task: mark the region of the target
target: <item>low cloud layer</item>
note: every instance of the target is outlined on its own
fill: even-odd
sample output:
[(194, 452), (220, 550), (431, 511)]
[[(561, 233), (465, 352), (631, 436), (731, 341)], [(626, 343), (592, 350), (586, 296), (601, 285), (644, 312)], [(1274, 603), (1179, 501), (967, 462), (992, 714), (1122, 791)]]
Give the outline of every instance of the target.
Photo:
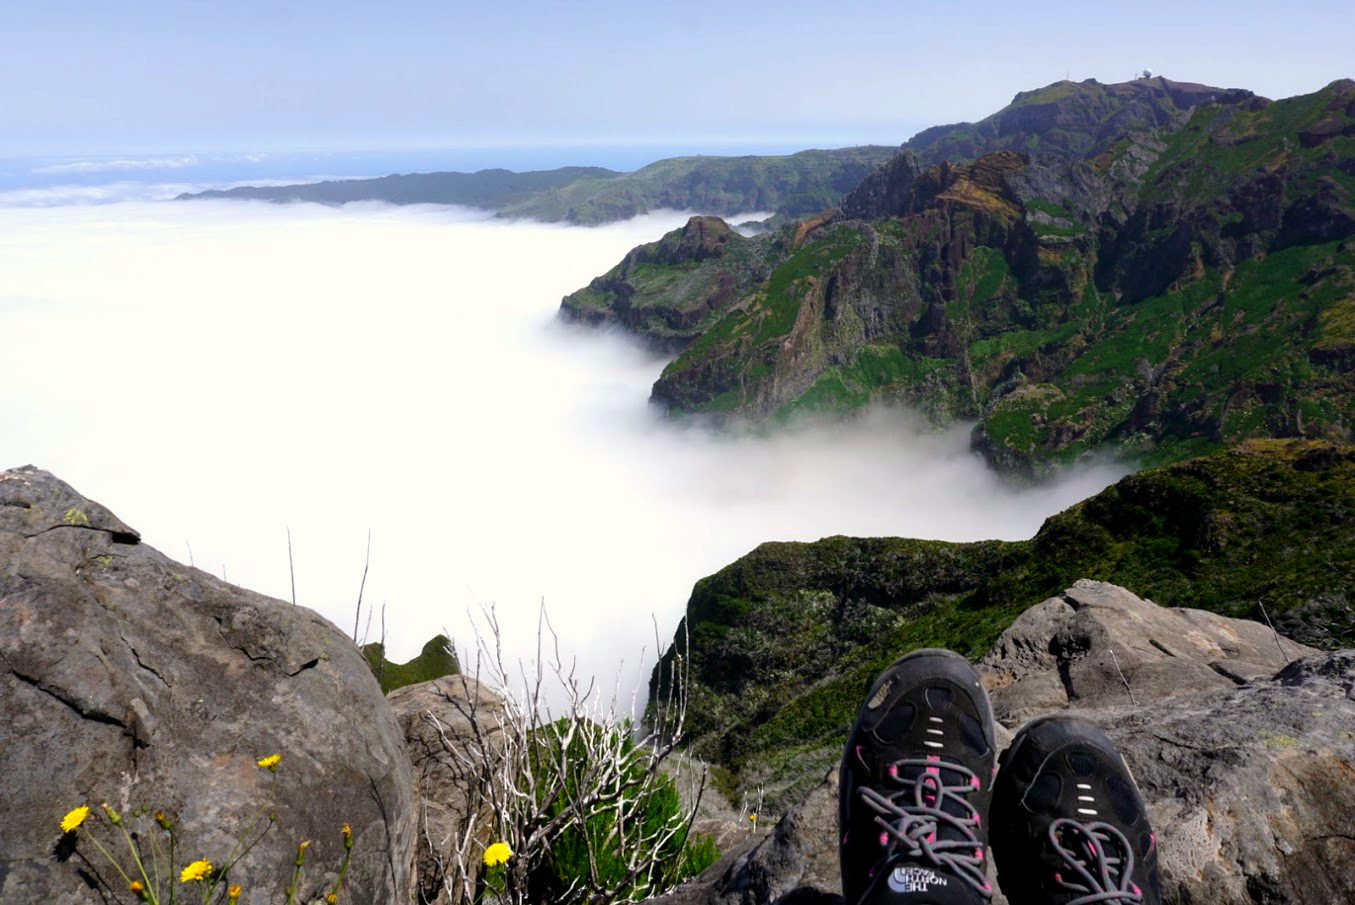
[(558, 324), (558, 299), (685, 218), (670, 212), (594, 229), (499, 221), (449, 209), (203, 202), (0, 210), (0, 324), (8, 341), (0, 363), (0, 468), (30, 463), (49, 469), (118, 514), (164, 552), (237, 583), (275, 596), (289, 598), (287, 531), (291, 532), (298, 599), (351, 632), (369, 528), (372, 560), (364, 598), (385, 610), (392, 656), (404, 660), (442, 628), (468, 641), (467, 609), (497, 604), (513, 656), (532, 648), (536, 610), (543, 598), (564, 641), (591, 669), (607, 674), (624, 657), (629, 680), (646, 674), (656, 625), (666, 644), (694, 582), (766, 540), (810, 540), (834, 534), (915, 536), (956, 540), (1029, 537), (1045, 517), (1110, 483), (1119, 473), (1105, 467), (1078, 470), (1056, 485), (1022, 491), (1006, 486), (968, 452), (965, 428), (935, 433), (901, 412), (878, 411), (844, 428), (802, 428), (770, 438), (735, 440), (667, 423), (647, 406), (648, 389), (663, 363), (623, 338)]
[(198, 165), (198, 158), (192, 154), (178, 157), (136, 158), (128, 158), (93, 160), (84, 160), (44, 165), (33, 168), (31, 172), (37, 174), (53, 174), (74, 173), (79, 174), (123, 171), (176, 169)]

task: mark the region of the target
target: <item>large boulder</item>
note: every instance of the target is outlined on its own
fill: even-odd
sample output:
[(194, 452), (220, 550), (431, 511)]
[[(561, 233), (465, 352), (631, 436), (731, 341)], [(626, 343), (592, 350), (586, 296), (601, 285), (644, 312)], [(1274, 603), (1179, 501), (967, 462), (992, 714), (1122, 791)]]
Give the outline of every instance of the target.
[(440, 905), (462, 901), (463, 868), (473, 890), (485, 848), (492, 840), (494, 814), (477, 790), (496, 774), (503, 746), (504, 704), (499, 697), (472, 677), (456, 675), (403, 687), (389, 694), (388, 700), (406, 737), (414, 772), (419, 818), (417, 902)]
[(1293, 660), (1320, 652), (1282, 637), (1262, 623), (1228, 618), (1197, 609), (1160, 607), (1112, 584), (1082, 579), (1059, 595), (1026, 610), (1002, 635), (981, 662), (997, 719), (1010, 724), (1065, 707), (1096, 708), (1153, 701), (1186, 693), (1230, 690), (1253, 679), (1270, 676)]
[[(355, 841), (343, 902), (382, 904), (409, 901), (415, 840), (411, 773), (402, 734), (358, 648), (340, 630), (310, 610), (252, 593), (171, 560), (140, 541), (139, 534), (106, 509), (46, 472), (28, 466), (0, 473), (0, 802), (0, 902), (81, 905), (106, 901), (85, 877), (115, 875), (82, 836), (98, 832), (106, 845), (114, 841), (93, 816), (78, 832), (75, 853), (57, 824), (72, 807), (108, 802), (129, 817), (139, 807), (163, 810), (176, 824), (179, 860), (205, 858), (218, 865), (252, 826), (268, 830), (229, 875), (244, 888), (243, 905), (283, 901), (299, 844), (310, 839), (304, 895), (334, 877), (344, 855), (341, 825), (350, 824)], [(255, 760), (278, 752), (278, 773), (258, 768)], [(268, 811), (278, 816), (275, 825), (253, 823)], [(134, 820), (153, 833), (147, 815)]]
[[(1081, 580), (1058, 597), (1031, 608), (1013, 624), (984, 659), (980, 670), (999, 716), (998, 745), (1003, 748), (1024, 720), (1038, 713), (1068, 709), (1095, 720), (1115, 740), (1137, 778), (1159, 839), (1165, 903), (1239, 904), (1355, 901), (1355, 842), (1350, 815), (1355, 813), (1355, 651), (1319, 652), (1279, 636), (1266, 626), (1196, 611), (1161, 608), (1113, 585)], [(837, 871), (835, 770), (757, 846), (733, 854), (673, 894), (674, 905), (780, 905), (842, 902)]]

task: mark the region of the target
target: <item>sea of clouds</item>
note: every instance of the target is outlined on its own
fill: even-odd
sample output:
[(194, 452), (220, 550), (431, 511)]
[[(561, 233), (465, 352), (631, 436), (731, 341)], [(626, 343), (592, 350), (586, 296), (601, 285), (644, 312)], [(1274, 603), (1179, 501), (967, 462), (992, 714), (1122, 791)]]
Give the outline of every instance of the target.
[(452, 208), (351, 205), (342, 208), (213, 201), (0, 208), (0, 468), (30, 463), (50, 470), (142, 531), (145, 541), (178, 559), (267, 594), (290, 599), (289, 529), (297, 598), (351, 633), (370, 530), (371, 554), (364, 598), (385, 612), (392, 658), (403, 661), (444, 628), (466, 649), (471, 639), (470, 611), (496, 606), (510, 659), (530, 652), (543, 599), (567, 654), (580, 656), (583, 671), (641, 682), (653, 661), (655, 627), (667, 644), (694, 583), (766, 540), (811, 540), (834, 534), (912, 536), (956, 540), (1029, 537), (1047, 516), (1101, 489), (1124, 471), (1109, 465), (1079, 468), (1038, 489), (1008, 486), (967, 450), (968, 426), (936, 432), (904, 412), (879, 410), (842, 427), (802, 427), (768, 437), (735, 439), (667, 421), (646, 402), (663, 362), (624, 337), (565, 325), (554, 318), (561, 297), (615, 264), (632, 247), (681, 224), (687, 215), (669, 211), (595, 229), (506, 221)]

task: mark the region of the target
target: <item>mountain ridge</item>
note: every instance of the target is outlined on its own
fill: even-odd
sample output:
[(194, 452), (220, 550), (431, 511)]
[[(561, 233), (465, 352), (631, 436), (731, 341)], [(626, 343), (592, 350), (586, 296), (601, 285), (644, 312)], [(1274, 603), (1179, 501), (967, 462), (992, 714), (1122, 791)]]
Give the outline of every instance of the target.
[[(1272, 102), (1240, 90), (1214, 89), (1185, 117), (1165, 90), (1154, 94), (1170, 127), (1125, 135), (1077, 150), (1023, 152), (1000, 146), (975, 160), (929, 164), (907, 147), (830, 209), (744, 243), (732, 267), (719, 257), (613, 270), (562, 301), (562, 317), (597, 322), (610, 321), (681, 350), (653, 386), (653, 399), (675, 414), (728, 420), (777, 421), (807, 410), (849, 413), (875, 401), (903, 402), (944, 423), (960, 418), (978, 421), (973, 446), (1002, 469), (1037, 473), (1104, 446), (1163, 463), (1256, 436), (1346, 436), (1351, 422), (1355, 334), (1345, 327), (1355, 299), (1355, 83), (1342, 79), (1313, 94)], [(701, 316), (679, 332), (661, 327), (694, 314)], [(1077, 84), (1077, 90), (1103, 95), (1107, 86)]]
[(897, 148), (867, 145), (825, 150), (811, 149), (787, 155), (699, 156), (665, 158), (629, 173), (594, 167), (571, 167), (519, 173), (495, 168), (472, 173), (440, 172), (280, 186), (250, 186), (178, 195), (177, 200), (230, 199), (339, 204), (360, 201), (379, 201), (395, 204), (437, 203), (462, 205), (493, 211), (496, 216), (593, 225), (630, 218), (660, 208), (700, 210), (725, 216), (763, 210), (792, 218), (833, 204), (878, 165), (891, 157)]

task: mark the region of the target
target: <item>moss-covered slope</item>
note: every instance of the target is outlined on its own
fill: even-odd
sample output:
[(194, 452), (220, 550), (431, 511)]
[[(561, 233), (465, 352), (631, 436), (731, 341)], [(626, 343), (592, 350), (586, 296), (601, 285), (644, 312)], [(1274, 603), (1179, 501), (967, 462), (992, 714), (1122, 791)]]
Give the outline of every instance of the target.
[[(1253, 437), (1348, 437), (1355, 401), (1355, 83), (1342, 80), (1314, 94), (1271, 103), (1245, 92), (1221, 93), (1157, 131), (1127, 133), (1077, 155), (996, 151), (971, 162), (930, 166), (906, 151), (844, 198), (838, 208), (751, 241), (741, 260), (757, 259), (758, 269), (718, 259), (655, 265), (627, 276), (628, 298), (643, 297), (649, 311), (677, 307), (686, 286), (723, 287), (722, 294), (704, 293), (700, 318), (669, 340), (691, 341), (656, 382), (653, 397), (674, 412), (763, 420), (810, 409), (848, 412), (875, 400), (904, 401), (940, 420), (976, 418), (976, 444), (995, 464), (1034, 471), (1102, 446), (1128, 449), (1153, 462), (1173, 461)], [(619, 293), (588, 295), (597, 312), (625, 308)], [(626, 325), (644, 334), (658, 322), (632, 318)]]
[(460, 665), (448, 638), (439, 634), (426, 643), (417, 657), (403, 664), (386, 661), (384, 645), (378, 642), (362, 645), (362, 651), (383, 692), (387, 694), (396, 689), (450, 675), (460, 674)]
[(1355, 613), (1349, 601), (1355, 588), (1355, 445), (1303, 440), (1252, 442), (1227, 451), (1136, 474), (1048, 520), (1031, 541), (962, 544), (906, 539), (833, 537), (814, 543), (768, 543), (695, 586), (685, 620), (650, 686), (683, 647), (691, 670), (689, 727), (695, 751), (725, 769), (726, 788), (764, 782), (790, 790), (833, 758), (868, 682), (895, 657), (918, 647), (943, 645), (977, 659), (1022, 611), (1085, 577), (1112, 582), (1165, 606), (1188, 606), (1236, 617), (1262, 619), (1261, 605), (1282, 631), (1306, 643), (1325, 648), (1355, 645)]

